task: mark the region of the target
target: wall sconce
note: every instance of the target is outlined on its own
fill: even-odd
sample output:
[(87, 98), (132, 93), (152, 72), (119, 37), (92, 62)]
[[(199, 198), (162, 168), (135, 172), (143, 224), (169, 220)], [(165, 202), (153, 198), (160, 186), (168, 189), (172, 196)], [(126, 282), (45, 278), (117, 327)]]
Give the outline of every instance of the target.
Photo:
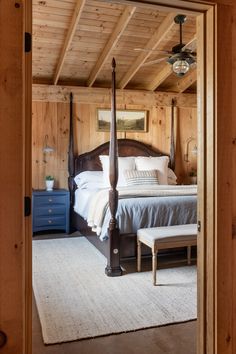
[(47, 142), (48, 142), (48, 135), (45, 135), (45, 139), (44, 143), (43, 152), (46, 153), (53, 152), (54, 150), (54, 148), (49, 146)]
[[(186, 147), (184, 156), (184, 160), (185, 162), (189, 162), (189, 146), (191, 142), (195, 140), (196, 142), (196, 138), (195, 138), (191, 136), (186, 140)], [(191, 151), (192, 154), (197, 155), (197, 146), (196, 143)]]
[(47, 163), (46, 158), (46, 154), (49, 153), (54, 152), (54, 148), (48, 145), (48, 135), (45, 135), (44, 142), (43, 152), (44, 154), (44, 163)]

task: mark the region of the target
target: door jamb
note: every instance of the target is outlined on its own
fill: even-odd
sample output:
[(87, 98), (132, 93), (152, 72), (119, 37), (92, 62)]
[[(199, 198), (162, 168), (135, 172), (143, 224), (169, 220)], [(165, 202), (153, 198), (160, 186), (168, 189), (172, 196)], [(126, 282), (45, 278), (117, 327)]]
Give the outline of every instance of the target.
[[(197, 3), (193, 1), (173, 1), (173, 6), (176, 4), (177, 8), (194, 12), (200, 13), (197, 26), (200, 40), (198, 44), (198, 64), (197, 75), (200, 88), (198, 91), (198, 127), (199, 139), (198, 144), (199, 148), (198, 161), (198, 181), (199, 201), (198, 218), (201, 229), (198, 236), (198, 344), (198, 353), (214, 353), (214, 345), (217, 335), (215, 323), (215, 313), (214, 309), (216, 305), (215, 282), (215, 245), (214, 241), (215, 233), (215, 219), (209, 220), (209, 215), (215, 215), (216, 211), (216, 204), (214, 196), (215, 180), (209, 182), (209, 170), (214, 179), (214, 163), (216, 154), (214, 136), (210, 131), (211, 128), (215, 133), (215, 122), (216, 118), (215, 101), (216, 94), (215, 81), (216, 59), (215, 43), (216, 19), (216, 4), (211, 4)], [(25, 264), (26, 274), (26, 286), (31, 286), (31, 251), (32, 242), (27, 235)], [(31, 340), (31, 336), (29, 332), (32, 323), (30, 310), (26, 316), (26, 349), (26, 353), (30, 354)], [(139, 4), (141, 1), (111, 0), (105, 0), (111, 2), (118, 2), (135, 6), (135, 3)], [(26, 296), (27, 307), (31, 306), (31, 295)], [(211, 337), (212, 351), (206, 351), (210, 348), (207, 342)], [(207, 193), (210, 189), (212, 192), (211, 199), (207, 198)], [(29, 145), (29, 139), (26, 140), (26, 150), (31, 149)], [(207, 259), (208, 254), (212, 255), (211, 264)], [(210, 145), (213, 147), (210, 151), (205, 148)], [(28, 14), (29, 25), (31, 16)], [(28, 6), (32, 1), (27, 1)], [(28, 7), (30, 10), (32, 15), (32, 8)], [(160, 0), (159, 5), (163, 6)], [(30, 293), (27, 287), (26, 292)], [(180, 2), (182, 6), (177, 6)], [(206, 112), (208, 120), (206, 121)], [(208, 240), (206, 243), (206, 236)]]

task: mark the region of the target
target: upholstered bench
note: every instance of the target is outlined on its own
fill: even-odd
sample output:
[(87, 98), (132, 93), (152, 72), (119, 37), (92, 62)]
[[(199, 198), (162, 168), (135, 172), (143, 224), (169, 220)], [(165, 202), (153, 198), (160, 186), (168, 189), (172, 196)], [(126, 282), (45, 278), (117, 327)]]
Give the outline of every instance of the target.
[(191, 246), (197, 245), (197, 224), (187, 224), (183, 225), (179, 225), (160, 227), (147, 228), (139, 229), (137, 232), (137, 269), (139, 273), (141, 270), (141, 242), (148, 246), (152, 249), (152, 262), (153, 280), (153, 284), (156, 285), (156, 276), (157, 260), (157, 256), (158, 250), (162, 249), (182, 247), (187, 247), (187, 258), (188, 264), (191, 264)]

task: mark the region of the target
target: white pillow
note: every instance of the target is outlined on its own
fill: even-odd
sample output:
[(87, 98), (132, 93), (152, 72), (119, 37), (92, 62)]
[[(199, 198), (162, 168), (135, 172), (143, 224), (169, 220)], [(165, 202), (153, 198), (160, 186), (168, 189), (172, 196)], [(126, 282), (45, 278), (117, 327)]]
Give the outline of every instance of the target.
[[(127, 184), (124, 175), (124, 171), (127, 170), (134, 170), (135, 168), (135, 158), (133, 157), (118, 157), (118, 181), (117, 186), (126, 186)], [(109, 187), (110, 186), (109, 175), (109, 156), (107, 155), (100, 155), (99, 157), (101, 162), (104, 174), (103, 177), (104, 181), (104, 185), (105, 187)]]
[(138, 170), (157, 170), (158, 172), (158, 179), (160, 184), (168, 184), (168, 176), (167, 178), (168, 171), (169, 156), (153, 157), (144, 157), (140, 156), (135, 158), (135, 163), (137, 171)]
[(104, 187), (103, 175), (103, 171), (85, 171), (80, 173), (74, 177), (74, 180), (78, 188), (84, 189), (89, 188), (100, 188)]
[(157, 170), (147, 170), (149, 171), (141, 170), (142, 171), (134, 170), (127, 170), (123, 172), (128, 186), (135, 185), (148, 185), (159, 184), (158, 179), (158, 174)]
[(168, 184), (171, 185), (176, 185), (177, 183), (177, 177), (172, 169), (168, 168)]

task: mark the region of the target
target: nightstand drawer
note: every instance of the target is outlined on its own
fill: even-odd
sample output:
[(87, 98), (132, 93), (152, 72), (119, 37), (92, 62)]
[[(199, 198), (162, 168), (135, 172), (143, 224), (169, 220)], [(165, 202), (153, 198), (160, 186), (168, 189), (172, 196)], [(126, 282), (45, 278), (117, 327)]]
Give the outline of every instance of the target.
[(65, 216), (57, 216), (59, 217), (53, 216), (55, 217), (39, 217), (36, 219), (35, 220), (35, 227), (49, 227), (49, 228), (53, 226), (53, 227), (57, 227), (64, 226), (65, 224), (66, 219)]
[(35, 196), (34, 199), (34, 205), (35, 207), (49, 205), (57, 204), (62, 204), (62, 205), (66, 204), (67, 198), (67, 196), (65, 195), (45, 195), (43, 196)]
[(66, 211), (66, 207), (63, 205), (56, 205), (52, 204), (54, 205), (41, 206), (37, 206), (34, 211), (34, 213), (35, 217), (44, 216), (49, 216), (64, 215)]

